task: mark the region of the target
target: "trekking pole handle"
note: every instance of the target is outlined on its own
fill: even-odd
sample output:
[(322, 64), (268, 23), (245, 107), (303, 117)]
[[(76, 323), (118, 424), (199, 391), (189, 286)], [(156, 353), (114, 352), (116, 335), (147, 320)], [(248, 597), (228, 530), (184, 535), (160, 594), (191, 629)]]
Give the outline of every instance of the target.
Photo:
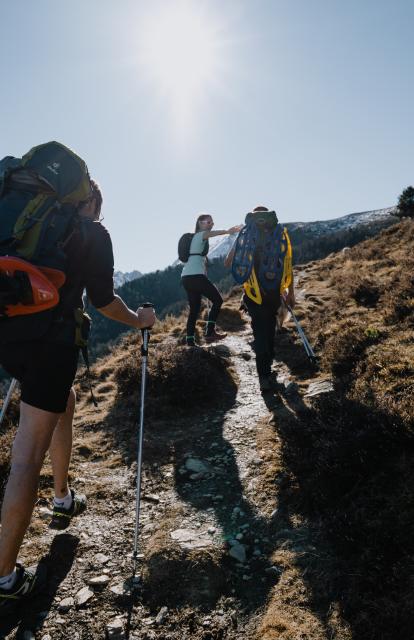
[[(150, 327), (146, 327), (141, 329), (141, 333), (143, 341), (143, 343), (141, 347), (141, 355), (143, 356), (147, 356), (148, 354), (148, 345), (150, 334)], [(151, 302), (146, 302), (141, 305), (144, 308), (153, 308), (154, 306)]]

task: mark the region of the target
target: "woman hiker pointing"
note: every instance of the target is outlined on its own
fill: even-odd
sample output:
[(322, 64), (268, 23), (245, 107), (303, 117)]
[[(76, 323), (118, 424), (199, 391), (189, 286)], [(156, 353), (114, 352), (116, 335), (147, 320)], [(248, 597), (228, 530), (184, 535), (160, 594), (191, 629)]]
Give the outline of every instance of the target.
[(238, 233), (243, 225), (231, 227), (227, 230), (212, 231), (214, 223), (211, 215), (206, 213), (197, 217), (195, 232), (191, 242), (188, 261), (184, 266), (182, 273), (182, 283), (187, 293), (190, 309), (187, 323), (186, 344), (191, 347), (197, 346), (195, 339), (195, 325), (201, 306), (201, 297), (204, 296), (213, 303), (208, 316), (205, 337), (206, 342), (210, 343), (225, 338), (226, 334), (217, 332), (215, 326), (223, 301), (222, 297), (217, 288), (207, 277), (207, 265), (208, 239), (215, 236)]

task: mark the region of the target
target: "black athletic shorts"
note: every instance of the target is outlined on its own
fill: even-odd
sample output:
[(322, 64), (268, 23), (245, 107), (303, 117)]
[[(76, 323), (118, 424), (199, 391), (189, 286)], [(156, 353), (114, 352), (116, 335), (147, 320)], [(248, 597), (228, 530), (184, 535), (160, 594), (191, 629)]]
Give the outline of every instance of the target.
[(30, 405), (43, 410), (55, 413), (61, 413), (65, 412), (70, 390), (76, 374), (79, 351), (78, 347), (62, 344), (37, 341), (30, 341), (0, 345), (0, 364), (8, 374), (20, 381), (21, 391), (21, 400)]

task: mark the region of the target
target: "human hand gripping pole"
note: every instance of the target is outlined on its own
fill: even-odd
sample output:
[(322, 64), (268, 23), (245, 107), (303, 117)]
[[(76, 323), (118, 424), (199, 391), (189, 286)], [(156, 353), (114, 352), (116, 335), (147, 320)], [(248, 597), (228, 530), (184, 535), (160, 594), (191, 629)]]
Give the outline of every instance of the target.
[[(138, 556), (138, 541), (139, 527), (140, 505), (141, 487), (142, 465), (143, 436), (144, 428), (145, 391), (146, 385), (146, 375), (147, 365), (148, 347), (150, 335), (150, 327), (141, 329), (142, 339), (141, 351), (142, 359), (141, 384), (140, 411), (140, 416), (139, 429), (137, 439), (137, 473), (136, 496), (136, 511), (134, 541), (133, 562), (133, 581), (132, 579), (133, 588), (138, 583), (140, 579), (136, 577), (136, 573)], [(153, 308), (153, 304), (148, 302), (141, 306), (145, 308)]]

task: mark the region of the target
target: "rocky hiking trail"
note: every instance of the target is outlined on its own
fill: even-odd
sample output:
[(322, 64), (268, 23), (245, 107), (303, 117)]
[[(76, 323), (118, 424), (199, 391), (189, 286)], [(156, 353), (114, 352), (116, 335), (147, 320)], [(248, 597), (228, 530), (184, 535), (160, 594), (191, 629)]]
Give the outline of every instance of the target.
[[(112, 372), (95, 388), (100, 403), (97, 410), (91, 406), (87, 393), (81, 394), (75, 419), (75, 437), (71, 476), (73, 487), (88, 495), (88, 511), (59, 533), (48, 528), (51, 469), (42, 474), (40, 497), (20, 558), (30, 565), (34, 558), (43, 556), (50, 576), (48, 596), (33, 603), (16, 631), (10, 624), (10, 634), (3, 637), (83, 640), (99, 638), (202, 639), (278, 637), (265, 634), (268, 603), (276, 598), (284, 607), (284, 584), (303, 579), (290, 565), (291, 554), (313, 554), (312, 535), (305, 522), (292, 518), (283, 493), (287, 473), (280, 461), (281, 441), (277, 426), (279, 422), (303, 429), (313, 396), (331, 390), (330, 381), (307, 368), (300, 344), (292, 340), (292, 328), (279, 335), (279, 355), (294, 354), (304, 364), (301, 376), (293, 375), (283, 359), (274, 364), (277, 392), (261, 397), (251, 345), (252, 335), (247, 325), (218, 345), (207, 348), (230, 365), (235, 382), (216, 399), (212, 396), (208, 409), (169, 417), (173, 454), (158, 460), (152, 449), (154, 419), (146, 418), (139, 546), (142, 584), (135, 593), (131, 591), (133, 537), (135, 517), (135, 450), (126, 454), (122, 442), (117, 443), (107, 434), (121, 425), (113, 423), (111, 396), (116, 388)], [(209, 394), (209, 379), (204, 379), (205, 389)], [(174, 442), (174, 429), (182, 433)], [(129, 440), (134, 449), (134, 437)]]
[[(130, 590), (135, 509), (136, 451), (140, 380), (139, 338), (133, 333), (120, 340), (113, 352), (93, 365), (92, 374), (99, 406), (96, 411), (91, 403), (87, 384), (81, 375), (76, 382), (78, 397), (71, 485), (88, 495), (89, 510), (61, 534), (47, 529), (53, 477), (47, 463), (42, 471), (38, 504), (20, 558), (29, 565), (41, 558), (49, 573), (48, 593), (24, 611), (23, 621), (0, 626), (0, 638), (93, 640), (108, 638), (183, 640), (410, 640), (414, 637), (413, 588), (414, 546), (414, 417), (412, 400), (414, 385), (414, 298), (413, 255), (414, 229), (412, 221), (403, 221), (362, 244), (296, 268), (298, 302), (295, 311), (320, 360), (320, 371), (312, 371), (291, 320), (276, 338), (277, 394), (260, 396), (248, 325), (239, 312), (239, 289), (228, 296), (220, 315), (221, 328), (229, 333), (224, 342), (193, 351), (180, 346), (186, 317), (168, 317), (152, 329), (146, 406), (140, 548), (141, 588), (133, 595)], [(0, 434), (0, 488), (6, 482), (11, 443), (18, 415), (17, 395)]]

